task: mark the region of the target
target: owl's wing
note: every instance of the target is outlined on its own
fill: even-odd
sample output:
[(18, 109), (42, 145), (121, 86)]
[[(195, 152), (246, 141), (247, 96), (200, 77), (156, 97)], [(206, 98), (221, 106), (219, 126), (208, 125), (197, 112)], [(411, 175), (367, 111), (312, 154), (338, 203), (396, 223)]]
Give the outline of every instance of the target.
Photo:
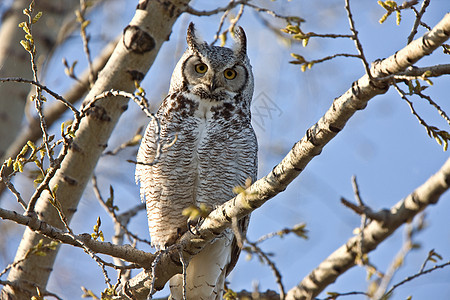
[[(252, 181), (253, 184), (257, 179), (257, 169), (258, 165), (257, 152), (257, 144), (256, 137), (252, 129), (250, 135), (251, 136), (250, 141), (250, 145), (253, 144), (254, 151), (252, 152), (253, 158), (249, 158), (252, 162), (251, 166), (248, 170), (248, 174)], [(232, 243), (231, 254), (231, 260), (226, 270), (226, 277), (233, 270), (237, 262), (241, 252), (241, 248), (238, 244), (236, 237), (235, 236)], [(250, 220), (250, 215), (247, 215), (238, 221), (237, 227), (240, 233), (244, 239), (246, 236)]]
[(176, 102), (176, 93), (166, 97), (156, 115), (157, 120), (151, 120), (144, 135), (138, 152), (135, 176), (140, 185), (141, 199), (146, 201), (147, 215), (152, 245), (158, 249), (163, 249), (175, 242), (177, 238), (187, 230), (187, 217), (182, 214), (183, 210), (193, 204), (193, 193), (195, 181), (195, 172), (193, 172), (193, 152), (195, 140), (193, 129), (194, 125), (192, 120), (183, 117), (184, 110), (175, 108), (172, 102)]
[(153, 162), (156, 155), (156, 144), (155, 146), (156, 139), (155, 132), (156, 124), (156, 120), (152, 120), (148, 125), (146, 129), (139, 148), (137, 156), (137, 161), (135, 174), (135, 178), (136, 184), (140, 184), (140, 193), (141, 201), (144, 202), (145, 200), (146, 191), (149, 189), (149, 185), (151, 181), (151, 170), (150, 166), (145, 164), (149, 164)]

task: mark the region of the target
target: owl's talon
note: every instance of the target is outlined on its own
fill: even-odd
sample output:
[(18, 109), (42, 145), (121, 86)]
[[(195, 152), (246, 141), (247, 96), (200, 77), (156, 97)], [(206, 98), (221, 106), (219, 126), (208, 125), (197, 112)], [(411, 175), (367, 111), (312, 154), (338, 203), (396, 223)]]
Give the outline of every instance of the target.
[(188, 219), (187, 223), (188, 231), (194, 235), (198, 235), (199, 233), (199, 227), (201, 223), (200, 220), (200, 218), (193, 220), (192, 219)]

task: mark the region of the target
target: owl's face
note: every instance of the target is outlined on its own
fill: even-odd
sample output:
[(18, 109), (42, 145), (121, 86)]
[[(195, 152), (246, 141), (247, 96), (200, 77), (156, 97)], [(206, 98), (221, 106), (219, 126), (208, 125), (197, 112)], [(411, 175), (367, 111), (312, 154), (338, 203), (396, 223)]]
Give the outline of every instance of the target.
[[(171, 92), (185, 89), (204, 100), (221, 102), (235, 97), (236, 95), (240, 95), (250, 102), (253, 94), (253, 76), (249, 60), (246, 54), (246, 39), (244, 31), (240, 27), (236, 32), (235, 37), (236, 45), (234, 50), (224, 47), (210, 46), (206, 43), (198, 39), (195, 35), (194, 24), (189, 25), (187, 36), (188, 48), (176, 66), (171, 82)], [(182, 83), (180, 87), (180, 76), (182, 79)]]
[(200, 53), (191, 55), (185, 62), (182, 69), (185, 80), (189, 89), (193, 94), (197, 95), (203, 99), (209, 99), (219, 101), (231, 96), (232, 97), (243, 89), (248, 81), (248, 72), (245, 66), (234, 58), (233, 52), (231, 49), (219, 47), (211, 47), (215, 53), (219, 54), (212, 57), (205, 56)]

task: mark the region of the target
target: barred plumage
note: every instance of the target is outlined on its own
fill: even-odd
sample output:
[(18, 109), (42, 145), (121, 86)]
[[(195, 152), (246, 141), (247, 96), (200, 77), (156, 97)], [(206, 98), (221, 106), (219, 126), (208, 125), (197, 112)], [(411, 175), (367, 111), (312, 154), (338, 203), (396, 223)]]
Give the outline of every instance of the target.
[[(246, 52), (246, 39), (244, 31), (240, 27), (235, 34), (236, 46), (234, 50), (223, 47), (210, 46), (196, 37), (193, 23), (190, 23), (187, 36), (188, 48), (179, 61), (172, 75), (169, 93), (162, 103), (156, 115), (160, 123), (160, 145), (156, 144), (156, 123), (152, 122), (148, 125), (137, 156), (138, 162), (151, 163), (156, 155), (158, 145), (162, 147), (161, 155), (157, 163), (153, 165), (136, 164), (136, 180), (140, 182), (142, 200), (146, 201), (148, 219), (152, 245), (159, 249), (163, 249), (175, 243), (178, 237), (187, 231), (187, 218), (181, 214), (185, 208), (203, 203), (212, 209), (233, 197), (233, 188), (239, 185), (244, 185), (247, 178), (256, 179), (257, 163), (257, 142), (251, 123), (250, 105), (253, 93), (253, 77), (251, 67)], [(227, 230), (190, 261), (187, 271), (187, 299), (222, 299), (225, 277), (235, 265), (240, 251), (231, 230)], [(172, 299), (182, 299), (182, 275), (175, 275), (170, 282)], [(248, 225), (248, 217), (239, 222), (244, 235)]]

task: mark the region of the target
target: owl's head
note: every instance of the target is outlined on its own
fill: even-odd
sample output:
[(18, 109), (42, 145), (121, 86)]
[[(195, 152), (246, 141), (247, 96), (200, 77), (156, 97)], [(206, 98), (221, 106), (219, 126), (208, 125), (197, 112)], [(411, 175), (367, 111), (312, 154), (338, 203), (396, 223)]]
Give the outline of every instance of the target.
[(187, 41), (188, 47), (176, 66), (172, 76), (170, 89), (169, 93), (187, 89), (191, 93), (205, 100), (214, 101), (223, 101), (239, 95), (246, 101), (250, 102), (253, 94), (253, 76), (251, 66), (247, 56), (246, 37), (243, 29), (239, 26), (234, 35), (235, 44), (233, 49), (225, 47), (211, 46), (196, 36), (194, 24), (190, 23), (187, 32)]

